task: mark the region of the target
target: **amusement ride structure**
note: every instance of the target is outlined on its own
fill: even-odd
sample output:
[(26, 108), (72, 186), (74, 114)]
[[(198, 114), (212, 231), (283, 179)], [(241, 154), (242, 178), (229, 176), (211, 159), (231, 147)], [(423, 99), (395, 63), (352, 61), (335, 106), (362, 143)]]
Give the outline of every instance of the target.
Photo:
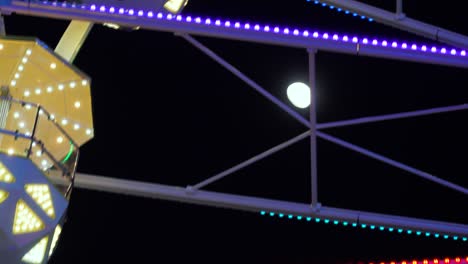
[[(317, 123), (315, 104), (315, 53), (320, 50), (331, 52), (468, 69), (467, 53), (468, 37), (406, 17), (402, 10), (402, 0), (397, 0), (395, 13), (351, 0), (325, 0), (315, 2), (358, 15), (371, 20), (438, 41), (452, 48), (377, 39), (372, 39), (263, 24), (249, 23), (186, 15), (182, 12), (188, 0), (154, 0), (136, 1), (86, 0), (78, 2), (0, 0), (0, 180), (0, 262), (7, 264), (20, 263), (45, 264), (52, 254), (65, 222), (70, 195), (74, 187), (115, 193), (243, 210), (271, 216), (309, 221), (321, 222), (421, 236), (456, 240), (463, 243), (468, 241), (468, 225), (464, 224), (331, 207), (322, 204), (318, 201), (316, 140), (320, 138), (463, 194), (468, 194), (467, 188), (328, 134), (324, 129), (421, 116), (467, 109), (468, 105), (458, 105), (324, 123)], [(76, 173), (80, 146), (92, 139), (94, 134), (90, 77), (75, 67), (73, 62), (94, 23), (114, 28), (137, 29), (172, 32), (197, 48), (287, 113), (305, 127), (304, 132), (241, 163), (193, 185), (183, 187), (116, 179), (107, 177)], [(310, 96), (309, 119), (306, 119), (215, 53), (195, 39), (193, 35), (305, 49), (308, 55)], [(202, 190), (204, 187), (294, 144), (305, 139), (310, 140), (311, 167), (310, 184), (311, 203), (301, 203)], [(6, 32), (2, 16), (12, 13), (71, 21), (57, 47), (52, 49), (38, 39), (9, 36)]]

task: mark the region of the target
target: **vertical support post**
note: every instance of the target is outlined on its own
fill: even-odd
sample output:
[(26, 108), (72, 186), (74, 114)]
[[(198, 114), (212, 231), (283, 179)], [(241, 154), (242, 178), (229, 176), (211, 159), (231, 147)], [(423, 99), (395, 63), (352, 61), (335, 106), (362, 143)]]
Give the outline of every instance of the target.
[(76, 156), (74, 162), (72, 171), (70, 175), (69, 174), (71, 182), (66, 191), (65, 196), (66, 197), (70, 200), (71, 196), (71, 193), (74, 187), (75, 181), (76, 172), (78, 159), (79, 159), (79, 149), (76, 145), (72, 143), (75, 148), (76, 154)]
[(405, 14), (404, 16), (403, 9), (403, 0), (396, 0), (396, 16), (397, 20), (399, 20), (403, 18), (404, 18)]
[(316, 115), (316, 78), (315, 59), (316, 49), (308, 48), (309, 64), (309, 75), (310, 97), (309, 117), (310, 125), (310, 140), (311, 162), (311, 204), (312, 208), (317, 209), (320, 205), (318, 202), (317, 174), (317, 151), (316, 122), (317, 124)]
[[(31, 134), (30, 143), (27, 154), (27, 158), (29, 159), (31, 155), (32, 151), (33, 143), (35, 136), (37, 126), (39, 118), (39, 116), (41, 111), (41, 107), (40, 104), (37, 108), (35, 119), (33, 125)], [(42, 147), (43, 149), (43, 144)], [(41, 150), (42, 152), (42, 149)]]
[(0, 14), (0, 36), (5, 36), (6, 34), (5, 26), (4, 21), (4, 19), (1, 13)]

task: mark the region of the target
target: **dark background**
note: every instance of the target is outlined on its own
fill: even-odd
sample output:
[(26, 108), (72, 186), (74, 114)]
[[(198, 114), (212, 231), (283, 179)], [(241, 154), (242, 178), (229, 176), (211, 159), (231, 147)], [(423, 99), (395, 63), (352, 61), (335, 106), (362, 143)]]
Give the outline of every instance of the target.
[[(92, 91), (95, 137), (81, 148), (78, 172), (141, 181), (182, 186), (191, 185), (239, 163), (306, 130), (303, 126), (190, 44), (170, 33), (141, 30), (131, 32), (117, 31), (96, 24), (73, 64), (92, 77)], [(468, 256), (467, 242), (403, 235), (268, 217), (254, 213), (75, 189), (71, 200), (69, 218), (51, 263), (240, 263), (349, 263)], [(466, 103), (468, 98), (466, 69), (329, 53), (318, 51), (317, 56), (317, 120), (323, 122)], [(327, 142), (318, 139), (319, 200), (323, 205), (462, 223), (468, 223), (466, 196)], [(332, 129), (326, 132), (419, 169), (468, 187), (466, 160), (467, 139), (466, 111)], [(191, 0), (182, 13), (217, 18), (273, 24), (366, 36), (428, 43), (432, 41), (392, 28), (340, 13), (304, 0), (284, 1), (240, 1)], [(309, 142), (305, 140), (209, 186), (208, 190), (309, 203), (310, 169)], [(286, 98), (286, 86), (295, 81), (308, 82), (308, 58), (305, 50), (194, 36), (282, 101), (292, 106)], [(467, 35), (468, 27), (458, 1), (404, 1), (404, 12), (410, 17)], [(68, 21), (13, 15), (4, 17), (8, 35), (36, 36), (54, 49), (67, 25)], [(393, 11), (396, 1), (364, 1)], [(307, 118), (307, 109), (296, 109)]]

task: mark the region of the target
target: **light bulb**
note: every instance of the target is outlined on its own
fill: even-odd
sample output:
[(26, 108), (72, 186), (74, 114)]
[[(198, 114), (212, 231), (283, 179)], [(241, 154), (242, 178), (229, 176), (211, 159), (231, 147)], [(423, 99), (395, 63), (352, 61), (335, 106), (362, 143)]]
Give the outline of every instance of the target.
[(13, 148), (9, 148), (7, 152), (9, 155), (15, 154), (14, 153), (14, 149)]

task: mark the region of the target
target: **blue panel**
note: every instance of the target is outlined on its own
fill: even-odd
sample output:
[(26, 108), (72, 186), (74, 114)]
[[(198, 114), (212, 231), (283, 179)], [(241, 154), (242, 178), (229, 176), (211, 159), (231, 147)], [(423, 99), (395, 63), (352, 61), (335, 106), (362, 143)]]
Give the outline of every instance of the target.
[[(54, 232), (57, 225), (65, 216), (66, 210), (68, 206), (68, 202), (47, 178), (43, 171), (38, 168), (32, 161), (24, 157), (12, 156), (0, 152), (0, 160), (3, 164), (11, 173), (15, 177), (16, 181), (10, 184), (3, 183), (0, 188), (8, 192), (9, 196), (0, 206), (0, 239), (5, 243), (0, 243), (0, 250), (8, 249), (16, 252), (19, 257), (23, 255), (42, 238)], [(13, 225), (16, 206), (19, 199), (23, 200), (43, 222), (45, 226), (43, 230), (36, 232), (24, 234), (13, 235)], [(53, 204), (56, 217), (55, 219), (50, 218), (26, 191), (25, 184), (43, 184), (48, 185)]]
[(0, 5), (10, 5), (11, 4), (11, 0), (0, 0)]

